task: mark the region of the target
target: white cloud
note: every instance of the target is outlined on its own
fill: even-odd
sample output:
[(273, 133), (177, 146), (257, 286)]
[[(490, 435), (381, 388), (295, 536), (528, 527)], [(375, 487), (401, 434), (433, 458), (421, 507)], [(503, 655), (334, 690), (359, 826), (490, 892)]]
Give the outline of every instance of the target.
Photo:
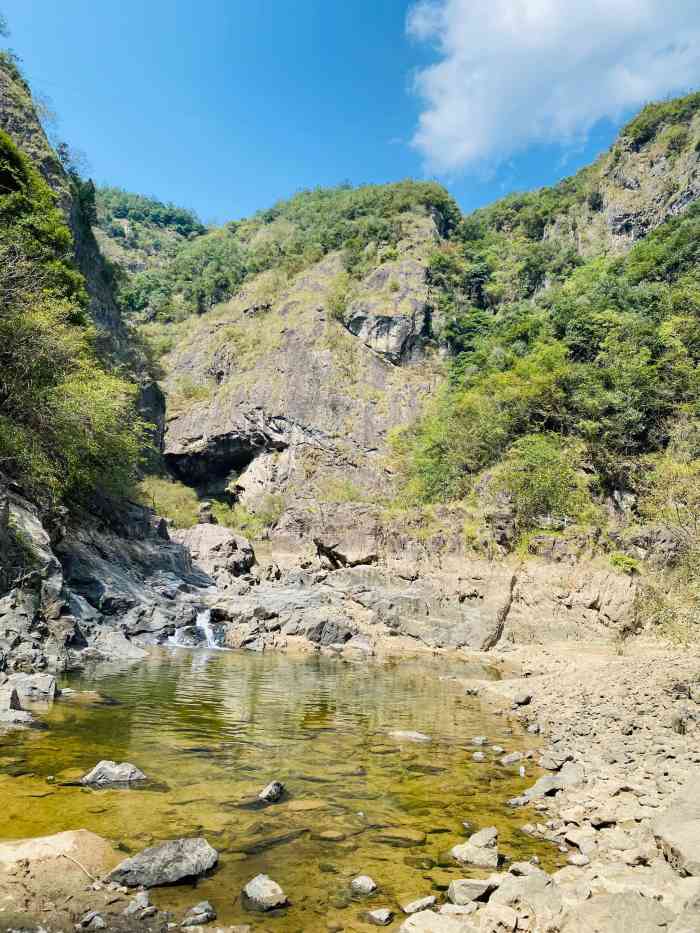
[(415, 39), (437, 45), (437, 63), (418, 71), (414, 87), (425, 103), (413, 140), (432, 171), (448, 172), (500, 161), (532, 143), (578, 141), (602, 117), (618, 118), (626, 110), (671, 93), (682, 92), (700, 83), (700, 10), (697, 0), (418, 0), (409, 11), (406, 30)]

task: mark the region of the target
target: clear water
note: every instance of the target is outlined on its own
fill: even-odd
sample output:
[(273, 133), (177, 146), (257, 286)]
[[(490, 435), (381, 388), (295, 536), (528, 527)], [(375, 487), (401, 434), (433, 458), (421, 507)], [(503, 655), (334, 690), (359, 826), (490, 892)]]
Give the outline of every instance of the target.
[[(93, 692), (58, 702), (45, 715), (50, 731), (8, 735), (0, 749), (0, 838), (12, 839), (86, 827), (131, 852), (176, 836), (204, 835), (221, 854), (217, 872), (198, 883), (153, 891), (154, 902), (179, 914), (198, 900), (209, 899), (217, 909), (220, 923), (250, 923), (256, 931), (326, 931), (334, 922), (346, 930), (370, 930), (361, 913), (370, 906), (397, 908), (401, 902), (444, 890), (450, 879), (470, 874), (443, 857), (452, 845), (464, 839), (463, 821), (499, 827), (501, 852), (512, 860), (538, 853), (545, 867), (553, 867), (557, 854), (518, 831), (533, 814), (511, 811), (503, 804), (537, 777), (531, 763), (525, 778), (494, 763), (473, 763), (471, 738), (480, 733), (509, 750), (525, 747), (526, 738), (509, 735), (504, 719), (485, 712), (477, 699), (466, 697), (455, 676), (488, 676), (488, 672), (463, 665), (404, 661), (383, 665), (353, 665), (329, 658), (165, 648), (146, 664), (120, 669), (104, 669), (63, 684)], [(77, 779), (102, 758), (132, 762), (146, 772), (154, 784), (138, 789), (97, 791), (58, 783)], [(266, 872), (284, 887), (292, 906), (273, 916), (247, 913), (238, 897), (244, 884), (260, 872)], [(289, 793), (281, 803), (261, 809), (247, 809), (246, 804), (272, 779), (284, 780)], [(380, 893), (358, 901), (349, 896), (349, 881), (358, 873), (370, 874), (380, 886)], [(393, 741), (391, 730), (417, 730), (433, 737), (430, 745)], [(409, 830), (409, 836), (399, 848), (390, 837)], [(426, 833), (425, 843), (411, 842), (410, 832)]]

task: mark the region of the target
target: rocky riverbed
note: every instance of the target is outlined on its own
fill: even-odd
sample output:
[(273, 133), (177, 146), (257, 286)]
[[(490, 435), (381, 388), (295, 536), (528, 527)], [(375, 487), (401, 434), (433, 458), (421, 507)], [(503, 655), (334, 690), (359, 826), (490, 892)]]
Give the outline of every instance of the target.
[[(462, 841), (447, 835), (443, 853), (429, 858), (424, 836), (405, 827), (402, 847), (385, 849), (386, 861), (353, 862), (357, 875), (339, 876), (335, 887), (348, 889), (344, 908), (329, 905), (328, 917), (299, 912), (297, 892), (275, 878), (274, 866), (250, 879), (251, 890), (219, 891), (219, 899), (246, 903), (254, 930), (363, 931), (380, 925), (405, 932), (463, 933), (526, 930), (536, 933), (615, 933), (619, 931), (685, 933), (700, 930), (700, 726), (700, 660), (696, 653), (663, 651), (656, 643), (638, 643), (620, 656), (607, 646), (508, 647), (496, 652), (506, 676), (499, 680), (468, 678), (456, 691), (494, 716), (488, 735), (463, 735), (461, 757), (470, 768), (513, 775), (500, 786), (498, 808), (519, 823), (520, 836), (556, 856), (548, 865), (534, 857), (515, 856), (511, 837), (482, 814), (463, 807)], [(243, 930), (241, 926), (216, 927), (216, 875), (198, 892), (186, 887), (179, 910), (162, 910), (140, 883), (156, 880), (163, 862), (172, 867), (173, 860), (149, 849), (142, 858), (147, 870), (141, 877), (126, 869), (110, 875), (123, 856), (91, 833), (56, 840), (4, 845), (0, 854), (5, 929), (67, 929), (164, 930), (208, 923), (203, 929)], [(425, 859), (421, 883), (399, 895), (393, 866), (408, 857)], [(410, 749), (431, 748), (428, 731), (404, 729), (386, 738)], [(268, 914), (257, 909), (251, 893), (277, 900)], [(455, 687), (449, 659), (466, 653), (441, 651), (447, 676)], [(509, 731), (530, 736), (531, 744), (508, 741)], [(215, 836), (200, 844), (218, 855)], [(315, 843), (321, 850), (338, 844), (330, 837)], [(28, 697), (30, 680), (16, 681)], [(202, 862), (195, 874), (213, 867)]]

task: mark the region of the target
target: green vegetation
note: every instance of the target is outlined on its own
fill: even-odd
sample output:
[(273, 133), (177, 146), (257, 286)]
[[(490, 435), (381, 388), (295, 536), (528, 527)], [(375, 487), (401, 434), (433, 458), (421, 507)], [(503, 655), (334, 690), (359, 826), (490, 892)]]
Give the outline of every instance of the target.
[(551, 218), (554, 205), (583, 197), (590, 177), (574, 185), (505, 201), (465, 219), (447, 247), (432, 258), (430, 272), (445, 318), (444, 337), (453, 353), (448, 386), (418, 422), (393, 439), (407, 501), (425, 503), (466, 497), (484, 470), (494, 471), (511, 495), (520, 525), (533, 524), (542, 512), (576, 518), (585, 488), (595, 497), (617, 487), (638, 488), (641, 457), (665, 449), (677, 419), (697, 420), (700, 408), (700, 204), (664, 224), (622, 258), (594, 258), (586, 262), (554, 242), (537, 239), (544, 218)]
[(141, 480), (138, 487), (138, 498), (141, 503), (153, 509), (157, 514), (169, 519), (175, 528), (188, 528), (197, 524), (199, 511), (199, 498), (194, 489), (182, 483), (160, 475), (148, 475)]
[(53, 194), (43, 179), (5, 133), (0, 132), (0, 469), (16, 478), (30, 494), (48, 498), (51, 502), (84, 500), (97, 492), (120, 493), (128, 490), (135, 477), (145, 437), (145, 427), (135, 414), (135, 387), (117, 375), (107, 371), (94, 350), (95, 333), (85, 313), (86, 297), (82, 278), (71, 263), (72, 239)]
[(284, 512), (285, 506), (284, 498), (278, 494), (267, 494), (253, 511), (238, 503), (232, 505), (220, 500), (212, 500), (212, 512), (219, 523), (231, 529), (239, 532), (253, 541), (259, 540), (265, 537), (267, 533), (276, 523)]
[(580, 470), (582, 451), (580, 445), (563, 443), (561, 438), (554, 435), (530, 434), (517, 439), (507, 451), (493, 480), (494, 489), (507, 495), (514, 505), (514, 512), (518, 527), (525, 529), (535, 526), (544, 516), (550, 523), (559, 524), (578, 519), (587, 507), (589, 500), (588, 479)]
[(246, 220), (237, 221), (181, 244), (166, 265), (137, 272), (122, 286), (121, 299), (131, 313), (145, 312), (176, 321), (189, 314), (200, 313), (229, 298), (252, 276), (274, 269), (290, 276), (314, 263), (331, 251), (342, 250), (346, 270), (350, 276), (357, 276), (378, 262), (378, 248), (393, 248), (402, 236), (401, 215), (413, 209), (433, 210), (445, 232), (451, 230), (459, 221), (459, 210), (445, 190), (437, 183), (406, 181), (391, 185), (371, 185), (355, 188), (348, 186), (304, 191)]
[(684, 97), (661, 102), (650, 103), (631, 121), (623, 128), (622, 135), (627, 138), (638, 148), (642, 146), (654, 138), (659, 128), (663, 125), (687, 124), (700, 109), (700, 91)]

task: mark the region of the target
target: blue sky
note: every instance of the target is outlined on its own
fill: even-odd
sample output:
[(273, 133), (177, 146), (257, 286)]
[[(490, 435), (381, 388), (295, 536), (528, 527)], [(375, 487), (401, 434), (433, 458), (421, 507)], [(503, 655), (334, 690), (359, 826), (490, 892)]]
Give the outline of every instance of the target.
[[(655, 84), (626, 94), (595, 83), (606, 66), (595, 38), (580, 53), (583, 69), (573, 75), (569, 16), (561, 21), (550, 45), (521, 53), (518, 22), (504, 30), (502, 17), (488, 29), (488, 12), (500, 6), (509, 14), (516, 0), (434, 0), (430, 4), (393, 0), (146, 0), (0, 0), (11, 29), (9, 44), (20, 57), (33, 89), (48, 98), (58, 116), (57, 135), (86, 154), (93, 179), (193, 207), (208, 222), (245, 216), (307, 186), (393, 181), (405, 177), (439, 177), (466, 210), (511, 191), (553, 182), (586, 163), (613, 140), (617, 126), (645, 97), (687, 86), (697, 74), (694, 52), (670, 76), (667, 62)], [(634, 56), (667, 17), (629, 27), (629, 0), (606, 0), (605, 9), (620, 7), (618, 21), (608, 23), (606, 35), (621, 30), (607, 57)], [(567, 88), (566, 80), (574, 81), (564, 104), (551, 96), (551, 87)], [(546, 14), (553, 0), (528, 0)], [(596, 6), (598, 0), (579, 0), (582, 12)], [(656, 0), (639, 0), (644, 5), (664, 11)], [(542, 34), (541, 24), (531, 22), (524, 27)], [(610, 104), (596, 103), (603, 93), (614, 98)], [(684, 15), (694, 22), (692, 3)]]

